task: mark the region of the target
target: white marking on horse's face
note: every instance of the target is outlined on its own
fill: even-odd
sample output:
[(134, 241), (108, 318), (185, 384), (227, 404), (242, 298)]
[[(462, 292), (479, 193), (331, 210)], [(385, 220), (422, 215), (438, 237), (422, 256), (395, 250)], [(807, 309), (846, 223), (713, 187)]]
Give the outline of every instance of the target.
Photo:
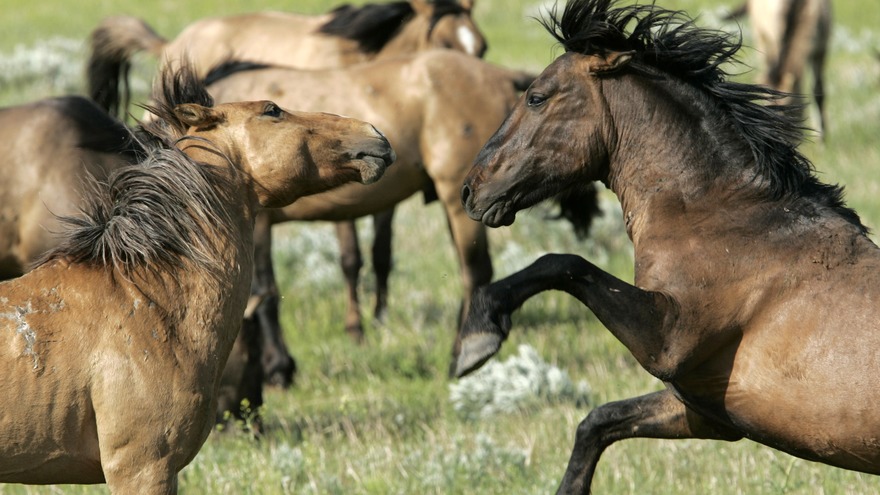
[(477, 56), (477, 38), (473, 30), (466, 26), (459, 26), (457, 29), (457, 36), (466, 53), (473, 56)]

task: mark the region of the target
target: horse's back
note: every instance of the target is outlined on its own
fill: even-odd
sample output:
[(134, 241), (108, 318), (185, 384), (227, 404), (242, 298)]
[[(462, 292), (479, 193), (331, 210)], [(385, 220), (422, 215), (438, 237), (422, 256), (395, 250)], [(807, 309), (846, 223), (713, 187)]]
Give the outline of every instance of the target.
[(337, 37), (327, 36), (316, 32), (320, 25), (329, 19), (328, 15), (312, 16), (281, 12), (267, 11), (220, 17), (213, 17), (202, 19), (190, 25), (165, 47), (162, 58), (164, 64), (174, 64), (184, 60), (191, 60), (201, 76), (213, 67), (227, 60), (234, 59), (266, 64), (281, 65), (312, 69), (340, 66), (342, 57), (356, 50), (356, 44)]

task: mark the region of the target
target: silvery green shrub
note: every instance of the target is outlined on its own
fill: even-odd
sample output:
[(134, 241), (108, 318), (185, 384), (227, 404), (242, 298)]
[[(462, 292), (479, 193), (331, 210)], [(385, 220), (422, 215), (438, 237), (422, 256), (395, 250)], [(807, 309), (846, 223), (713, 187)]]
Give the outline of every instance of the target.
[(590, 388), (585, 381), (573, 382), (566, 371), (543, 361), (535, 349), (527, 345), (519, 345), (517, 354), (503, 361), (494, 360), (487, 363), (478, 371), (450, 385), (450, 399), (454, 409), (465, 419), (471, 420), (488, 417), (500, 413), (509, 413), (537, 408), (544, 404), (566, 402), (582, 405), (587, 405)]

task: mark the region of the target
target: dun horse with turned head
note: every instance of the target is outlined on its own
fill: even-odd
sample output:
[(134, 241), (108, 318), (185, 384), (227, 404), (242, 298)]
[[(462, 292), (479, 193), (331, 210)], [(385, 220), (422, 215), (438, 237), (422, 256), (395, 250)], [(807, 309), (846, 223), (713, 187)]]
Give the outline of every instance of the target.
[[(498, 127), (517, 99), (521, 88), (531, 81), (530, 77), (451, 50), (433, 50), (418, 54), (362, 64), (348, 68), (306, 71), (296, 69), (232, 63), (219, 68), (209, 76), (209, 91), (219, 101), (231, 101), (259, 94), (311, 111), (342, 113), (372, 122), (384, 131), (397, 152), (398, 160), (382, 181), (367, 187), (343, 187), (312, 198), (304, 198), (285, 208), (266, 211), (257, 221), (258, 239), (257, 279), (261, 278), (274, 284), (269, 253), (271, 225), (292, 220), (348, 220), (386, 210), (431, 184), (443, 205), (461, 268), (464, 308), (474, 288), (490, 282), (492, 273), (485, 228), (465, 215), (458, 198), (460, 186), (478, 150)], [(361, 327), (357, 306), (351, 306), (345, 323), (348, 329)]]
[(176, 493), (178, 472), (193, 459), (213, 427), (217, 385), (242, 319), (252, 274), (254, 216), (259, 208), (280, 206), (352, 180), (371, 182), (377, 180), (394, 157), (389, 144), (374, 127), (363, 122), (324, 114), (290, 113), (267, 101), (215, 105), (190, 71), (168, 74), (151, 111), (158, 117), (134, 137), (119, 126), (119, 141), (139, 140), (146, 156), (138, 163), (117, 168), (103, 182), (91, 181), (81, 214), (66, 218), (70, 230), (30, 273), (0, 284), (0, 323), (6, 343), (0, 352), (3, 404), (0, 408), (0, 482), (40, 484), (107, 482), (112, 493)]
[[(174, 64), (184, 56), (194, 58), (200, 75), (230, 59), (308, 69), (342, 67), (373, 60), (380, 60), (436, 48), (452, 49), (481, 58), (486, 49), (486, 42), (470, 16), (475, 0), (408, 0), (379, 4), (369, 3), (361, 6), (343, 5), (326, 14), (314, 16), (280, 12), (260, 12), (202, 19), (190, 25), (169, 43), (140, 19), (126, 16), (106, 18), (92, 33), (89, 66), (89, 91), (92, 97), (110, 112), (125, 112), (129, 93), (127, 77), (132, 55), (140, 51), (148, 51), (161, 57), (163, 65)], [(255, 307), (244, 328), (259, 328), (258, 341), (263, 342), (262, 357), (263, 374), (269, 383), (288, 386), (293, 378), (295, 363), (280, 337), (281, 331), (277, 316), (278, 293), (264, 289), (273, 285), (274, 281), (261, 279), (262, 273), (256, 273), (254, 298), (264, 302)], [(349, 305), (345, 326), (356, 339), (362, 338), (362, 328), (357, 293), (359, 273), (363, 263), (354, 221), (336, 222)], [(376, 281), (375, 313), (379, 318), (385, 312), (390, 264), (393, 208), (373, 215), (375, 232), (372, 254)]]
[(785, 96), (765, 87), (727, 81), (724, 69), (739, 48), (739, 41), (724, 33), (700, 29), (685, 15), (650, 5), (615, 7), (610, 0), (570, 0), (560, 16), (554, 11), (545, 23), (567, 50), (538, 77), (521, 102), (481, 152), (462, 189), (462, 199), (470, 216), (492, 226), (511, 225), (517, 212), (576, 183), (600, 179), (617, 194), (634, 248), (635, 281), (628, 284), (576, 255), (547, 255), (526, 269), (476, 292), (463, 332), (458, 374), (467, 373), (495, 354), (510, 329), (510, 314), (532, 295), (548, 289), (564, 290), (586, 304), (647, 371), (664, 382), (666, 390), (599, 406), (578, 426), (573, 451), (558, 493), (587, 493), (600, 455), (611, 443), (632, 437), (736, 440), (745, 437), (798, 457), (848, 469), (880, 474), (878, 359), (880, 344), (880, 250), (869, 238), (856, 213), (843, 204), (841, 188), (819, 182), (809, 161), (795, 148), (800, 132), (788, 106), (773, 105)]

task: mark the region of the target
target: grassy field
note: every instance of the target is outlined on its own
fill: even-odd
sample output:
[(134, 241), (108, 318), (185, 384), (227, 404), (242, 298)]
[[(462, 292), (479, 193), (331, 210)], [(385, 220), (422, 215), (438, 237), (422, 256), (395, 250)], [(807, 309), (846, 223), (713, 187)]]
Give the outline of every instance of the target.
[[(342, 330), (344, 299), (332, 227), (325, 223), (277, 226), (275, 256), (282, 294), (283, 325), (301, 371), (292, 390), (269, 390), (264, 412), (267, 433), (259, 442), (235, 429), (213, 433), (194, 462), (180, 473), (182, 494), (529, 494), (553, 492), (565, 468), (576, 426), (593, 406), (659, 389), (662, 385), (641, 369), (619, 343), (579, 303), (556, 293), (536, 297), (514, 316), (514, 330), (498, 361), (511, 363), (534, 349), (531, 364), (508, 367), (506, 373), (527, 368), (560, 378), (570, 387), (565, 391), (541, 389), (501, 413), (474, 415), (487, 391), (474, 381), (462, 385), (445, 378), (460, 293), (458, 273), (441, 208), (413, 198), (402, 205), (396, 219), (395, 256), (388, 319), (384, 325), (368, 324), (366, 345), (354, 346)], [(880, 479), (799, 460), (751, 442), (632, 440), (613, 445), (602, 458), (594, 485), (594, 493), (710, 494), (880, 494)], [(290, 2), (261, 0), (177, 1), (96, 0), (83, 2), (5, 0), (0, 19), (0, 106), (67, 92), (82, 92), (83, 40), (103, 16), (124, 13), (143, 17), (161, 34), (172, 38), (184, 25), (202, 16), (266, 8), (289, 8)], [(845, 184), (848, 202), (876, 232), (880, 225), (880, 63), (874, 54), (880, 47), (880, 9), (874, 0), (849, 0), (835, 3), (835, 32), (828, 71), (829, 138), (826, 144), (806, 143), (804, 149), (826, 181)], [(520, 215), (515, 225), (490, 232), (496, 278), (520, 269), (544, 252), (577, 252), (626, 280), (632, 280), (632, 256), (614, 196), (603, 194), (605, 214), (591, 239), (578, 243), (567, 225), (545, 220), (553, 212), (540, 206)], [(533, 19), (545, 5), (532, 0), (477, 0), (475, 16), (489, 41), (488, 60), (538, 71), (561, 52)], [(734, 4), (718, 0), (667, 0), (661, 4), (698, 14), (703, 24), (721, 27), (719, 16)], [(32, 487), (0, 485), (3, 494), (106, 493), (105, 487)], [(337, 2), (302, 0), (295, 2), (297, 12), (323, 12)], [(152, 60), (140, 60), (135, 74), (144, 90), (152, 72)], [(361, 288), (363, 301), (371, 301), (371, 278), (368, 273)], [(744, 49), (742, 61), (755, 66), (754, 52)], [(472, 401), (461, 400), (463, 387), (474, 387)], [(363, 243), (369, 242), (369, 223), (362, 223)], [(495, 384), (508, 390), (528, 385)], [(743, 67), (742, 80), (755, 77)]]

